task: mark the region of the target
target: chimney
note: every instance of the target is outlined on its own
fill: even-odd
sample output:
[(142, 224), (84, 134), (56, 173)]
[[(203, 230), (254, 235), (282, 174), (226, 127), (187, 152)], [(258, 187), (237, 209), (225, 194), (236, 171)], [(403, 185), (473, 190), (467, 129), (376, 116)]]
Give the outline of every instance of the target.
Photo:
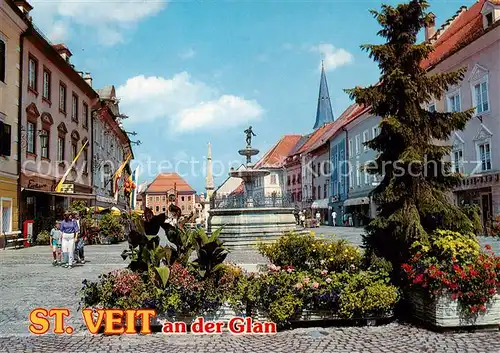
[(53, 47), (61, 56), (68, 64), (71, 61), (69, 60), (72, 55), (71, 51), (63, 44), (57, 44), (53, 45)]
[(87, 73), (84, 73), (83, 78), (87, 83), (91, 88), (92, 86), (92, 80), (93, 80), (89, 72), (85, 72)]
[(15, 0), (14, 3), (20, 10), (23, 14), (27, 15), (33, 8), (26, 0)]
[(429, 13), (429, 15), (431, 18), (430, 23), (426, 24), (425, 29), (425, 41), (428, 42), (430, 41), (430, 38), (432, 38), (436, 32), (435, 25), (435, 21), (436, 17), (433, 13)]

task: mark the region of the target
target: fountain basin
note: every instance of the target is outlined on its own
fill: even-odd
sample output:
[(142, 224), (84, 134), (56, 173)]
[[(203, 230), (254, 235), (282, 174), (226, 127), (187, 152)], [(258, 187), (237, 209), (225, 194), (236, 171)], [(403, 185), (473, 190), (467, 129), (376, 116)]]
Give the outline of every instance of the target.
[(248, 148), (247, 146), (247, 148), (239, 150), (238, 153), (243, 156), (254, 156), (258, 154), (259, 152), (259, 150), (254, 148)]
[(293, 213), (294, 208), (272, 207), (254, 207), (250, 208), (214, 209), (209, 211), (210, 227), (209, 231), (214, 231), (221, 228), (220, 239), (224, 241), (225, 246), (232, 248), (247, 248), (262, 242), (272, 242), (279, 238), (283, 233), (297, 231), (296, 219)]
[(246, 182), (255, 180), (257, 178), (269, 175), (271, 173), (270, 172), (266, 170), (254, 169), (248, 169), (244, 170), (239, 170), (231, 171), (229, 176), (234, 177), (241, 178)]

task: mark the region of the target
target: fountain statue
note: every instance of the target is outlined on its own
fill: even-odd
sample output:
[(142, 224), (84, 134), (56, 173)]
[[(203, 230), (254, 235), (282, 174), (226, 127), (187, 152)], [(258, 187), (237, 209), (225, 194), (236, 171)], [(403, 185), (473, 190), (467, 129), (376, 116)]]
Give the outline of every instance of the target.
[(232, 177), (242, 178), (244, 189), (243, 195), (232, 195), (228, 197), (220, 198), (215, 197), (212, 201), (212, 206), (209, 212), (209, 232), (222, 227), (220, 238), (225, 241), (226, 245), (234, 247), (244, 247), (255, 244), (259, 241), (270, 241), (274, 240), (285, 232), (296, 231), (296, 221), (293, 213), (294, 209), (289, 199), (284, 195), (261, 196), (256, 198), (254, 192), (257, 179), (270, 175), (270, 171), (261, 169), (255, 169), (252, 163), (252, 157), (258, 154), (259, 150), (252, 147), (252, 137), (256, 135), (251, 126), (244, 131), (246, 138), (246, 148), (238, 150), (239, 154), (246, 157), (246, 169), (240, 170), (231, 170), (229, 174)]

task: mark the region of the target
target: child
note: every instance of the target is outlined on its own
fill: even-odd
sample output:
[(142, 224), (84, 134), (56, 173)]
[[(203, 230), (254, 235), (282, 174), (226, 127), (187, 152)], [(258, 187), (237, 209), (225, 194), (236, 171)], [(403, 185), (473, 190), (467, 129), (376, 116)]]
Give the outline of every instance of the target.
[(60, 230), (60, 225), (58, 221), (54, 226), (50, 233), (50, 244), (52, 248), (53, 258), (53, 265), (60, 265), (61, 263), (61, 254), (62, 238), (62, 234)]

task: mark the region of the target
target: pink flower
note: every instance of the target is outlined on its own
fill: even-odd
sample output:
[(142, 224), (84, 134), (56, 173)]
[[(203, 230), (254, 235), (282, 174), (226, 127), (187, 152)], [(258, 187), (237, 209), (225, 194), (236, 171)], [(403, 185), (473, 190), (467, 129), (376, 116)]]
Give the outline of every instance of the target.
[(303, 279), (303, 283), (306, 284), (308, 284), (310, 281), (311, 280), (307, 277)]
[(332, 282), (332, 279), (331, 278), (327, 278), (326, 281), (328, 284)]
[(321, 273), (321, 275), (327, 275), (328, 273), (328, 271), (326, 270), (322, 270)]
[(299, 290), (303, 288), (303, 287), (302, 283), (297, 283), (295, 286), (295, 288)]
[(314, 282), (312, 285), (312, 287), (316, 289), (319, 288), (319, 283), (318, 282)]

